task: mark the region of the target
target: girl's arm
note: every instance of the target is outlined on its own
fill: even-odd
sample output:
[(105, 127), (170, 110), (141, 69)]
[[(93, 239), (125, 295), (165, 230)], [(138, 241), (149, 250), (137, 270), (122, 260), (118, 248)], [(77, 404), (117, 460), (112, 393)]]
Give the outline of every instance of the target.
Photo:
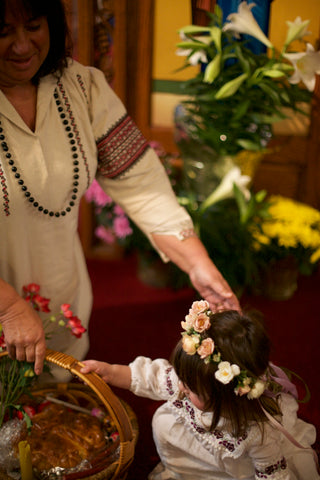
[(125, 389), (129, 389), (131, 384), (131, 370), (129, 366), (116, 364), (111, 364), (104, 362), (93, 360), (86, 360), (81, 362), (81, 363), (85, 365), (81, 368), (81, 373), (85, 374), (90, 372), (94, 372), (101, 376), (104, 381), (109, 384), (113, 386)]

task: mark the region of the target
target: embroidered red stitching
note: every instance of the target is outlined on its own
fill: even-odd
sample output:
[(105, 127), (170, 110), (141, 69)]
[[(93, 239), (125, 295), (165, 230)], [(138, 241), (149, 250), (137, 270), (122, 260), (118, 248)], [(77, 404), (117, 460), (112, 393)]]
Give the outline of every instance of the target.
[(73, 128), (79, 149), (82, 155), (87, 175), (87, 189), (90, 185), (91, 181), (90, 177), (90, 173), (87, 158), (85, 152), (82, 145), (78, 129), (76, 124), (75, 121), (68, 98), (61, 82), (58, 82), (58, 86), (60, 90), (63, 99), (65, 103), (66, 108), (69, 115), (70, 121)]
[[(87, 101), (87, 93), (85, 87), (85, 85), (82, 79), (80, 74), (77, 74), (76, 77), (78, 81), (80, 87)], [(88, 101), (87, 102), (88, 104)]]
[(3, 171), (1, 165), (0, 168), (0, 178), (1, 186), (3, 194), (3, 205), (6, 216), (8, 216), (10, 215), (9, 206), (9, 202), (8, 193), (7, 189), (6, 178)]
[(99, 164), (98, 169), (101, 174), (109, 178), (114, 178), (122, 174), (137, 161), (138, 161), (149, 147), (149, 144), (128, 114), (125, 114), (104, 136), (97, 140)]

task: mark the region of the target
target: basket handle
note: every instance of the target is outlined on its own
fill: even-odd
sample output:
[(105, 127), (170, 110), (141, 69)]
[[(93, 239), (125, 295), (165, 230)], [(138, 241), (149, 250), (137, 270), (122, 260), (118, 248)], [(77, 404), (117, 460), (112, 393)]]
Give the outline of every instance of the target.
[[(133, 440), (133, 433), (131, 423), (127, 414), (123, 406), (118, 398), (112, 391), (110, 387), (104, 382), (100, 376), (93, 372), (86, 374), (81, 373), (81, 369), (84, 365), (73, 357), (69, 355), (49, 349), (46, 349), (46, 360), (56, 365), (66, 369), (72, 374), (76, 376), (91, 388), (103, 403), (111, 415), (117, 427), (120, 438), (120, 442), (127, 442), (131, 443)], [(0, 358), (5, 355), (8, 355), (8, 352), (4, 351), (0, 353)]]

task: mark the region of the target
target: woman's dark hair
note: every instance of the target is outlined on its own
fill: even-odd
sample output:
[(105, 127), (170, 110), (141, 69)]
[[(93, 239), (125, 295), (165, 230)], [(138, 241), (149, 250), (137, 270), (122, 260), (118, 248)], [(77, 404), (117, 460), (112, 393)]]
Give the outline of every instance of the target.
[(72, 53), (72, 42), (67, 22), (65, 9), (63, 0), (0, 0), (0, 32), (4, 24), (7, 8), (14, 14), (17, 12), (24, 14), (24, 12), (31, 18), (36, 18), (42, 16), (46, 17), (48, 23), (50, 38), (50, 48), (47, 57), (33, 80), (36, 82), (41, 77), (50, 73), (62, 74), (63, 70), (67, 65), (67, 59)]
[[(250, 422), (255, 421), (262, 425), (266, 418), (257, 399), (248, 399), (247, 395), (239, 396), (234, 393), (235, 384), (233, 380), (228, 384), (223, 384), (215, 378), (216, 363), (205, 363), (198, 354), (190, 355), (183, 350), (181, 340), (173, 352), (171, 362), (180, 380), (192, 391), (205, 400), (205, 411), (213, 411), (211, 430), (215, 429), (220, 419), (225, 419), (225, 427), (236, 437), (244, 434), (248, 427)], [(214, 340), (215, 348), (221, 355), (222, 361), (227, 361), (231, 364), (237, 364), (241, 370), (246, 370), (248, 376), (256, 378), (264, 374), (268, 366), (270, 350), (270, 341), (262, 322), (257, 316), (241, 314), (233, 310), (211, 314), (211, 327), (206, 333)], [(266, 410), (273, 415), (280, 414), (280, 410), (275, 400), (262, 396), (260, 400)]]

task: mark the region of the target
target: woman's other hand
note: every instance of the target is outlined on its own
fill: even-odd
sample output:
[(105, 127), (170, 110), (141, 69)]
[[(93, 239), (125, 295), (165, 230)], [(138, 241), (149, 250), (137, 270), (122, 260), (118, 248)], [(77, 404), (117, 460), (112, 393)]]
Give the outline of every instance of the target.
[(34, 362), (34, 372), (38, 375), (43, 371), (43, 363), (45, 358), (46, 348), (45, 336), (41, 319), (31, 306), (21, 297), (17, 293), (11, 286), (2, 280), (0, 280), (0, 322), (2, 326), (7, 350), (10, 357), (22, 361)]

